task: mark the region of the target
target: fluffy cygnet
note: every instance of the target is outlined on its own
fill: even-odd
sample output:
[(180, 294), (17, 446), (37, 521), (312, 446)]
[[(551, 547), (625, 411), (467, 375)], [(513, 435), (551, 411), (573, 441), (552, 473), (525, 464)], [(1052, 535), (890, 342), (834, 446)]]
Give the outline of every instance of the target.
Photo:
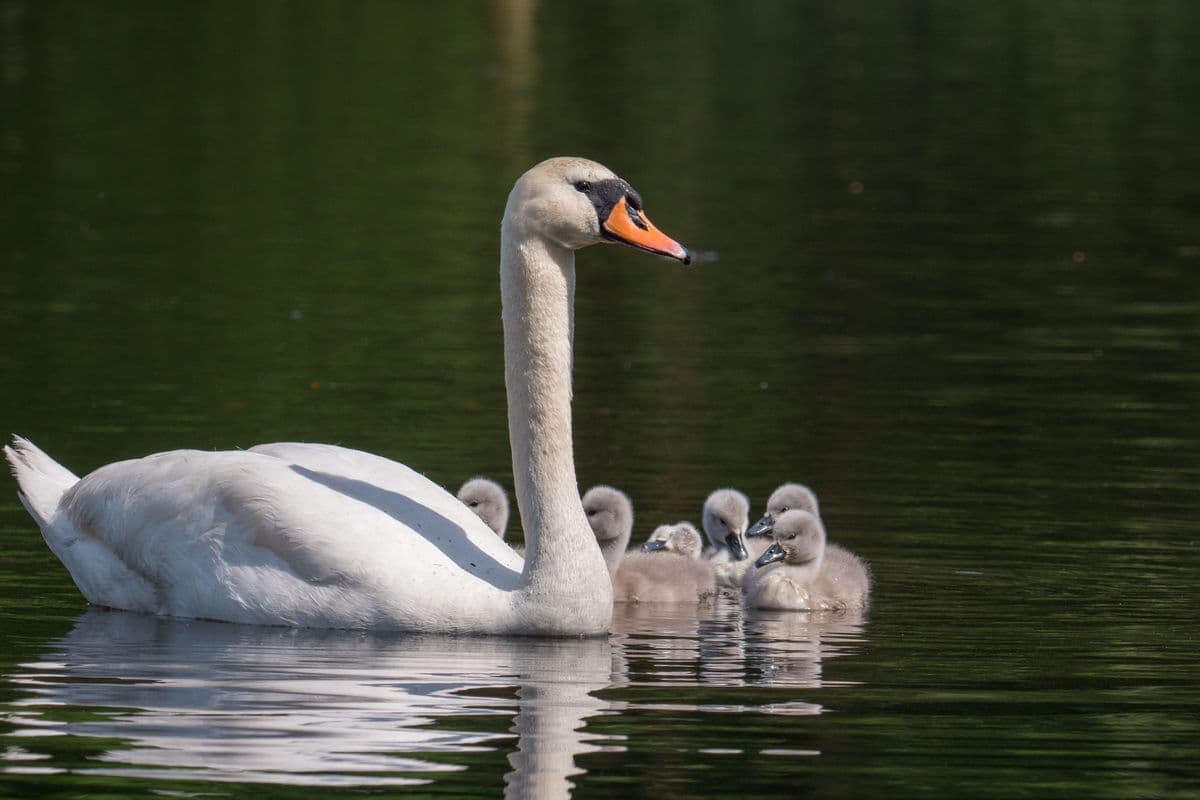
[(457, 497), (488, 525), (502, 539), (504, 538), (510, 512), (509, 502), (505, 490), (496, 482), (484, 477), (475, 477), (464, 483), (457, 493)]
[(588, 522), (596, 537), (611, 577), (615, 574), (630, 539), (633, 525), (633, 510), (631, 501), (626, 494), (612, 487), (600, 485), (590, 488), (582, 498), (582, 503)]
[[(680, 522), (680, 523), (660, 525), (652, 532), (643, 545), (643, 550), (656, 550), (661, 548), (653, 543), (657, 542), (666, 543), (678, 525), (690, 525), (690, 523)], [(692, 557), (698, 560), (703, 556), (702, 549), (697, 549), (692, 552)]]
[(756, 569), (747, 573), (743, 586), (747, 603), (754, 607), (766, 609), (810, 611), (864, 609), (868, 606), (871, 581), (869, 569), (863, 560), (843, 548), (826, 544), (826, 532), (820, 519), (807, 511), (794, 509), (783, 512), (775, 519), (773, 528), (774, 542), (756, 561)]
[(621, 563), (614, 578), (614, 602), (696, 602), (712, 595), (716, 590), (712, 568), (709, 563), (696, 557), (703, 547), (702, 539), (698, 531), (688, 523), (676, 524), (665, 538), (647, 541), (642, 550), (628, 553)]
[(725, 488), (714, 491), (705, 501), (702, 512), (702, 525), (711, 545), (705, 555), (712, 565), (717, 585), (728, 588), (740, 588), (745, 573), (753, 565), (753, 560), (765, 550), (769, 543), (759, 539), (754, 544), (752, 552), (744, 535), (748, 524), (749, 502), (745, 495), (737, 490)]
[(770, 535), (769, 528), (774, 523), (774, 519), (787, 510), (798, 509), (806, 511), (817, 517), (820, 517), (819, 503), (815, 494), (807, 485), (789, 481), (777, 487), (769, 497), (764, 515), (747, 530), (746, 536), (751, 538), (761, 535)]
[(651, 537), (643, 546), (643, 552), (667, 552), (681, 555), (698, 560), (702, 552), (703, 543), (699, 533), (692, 524), (684, 521), (673, 525), (659, 526), (666, 529), (665, 534), (655, 537)]

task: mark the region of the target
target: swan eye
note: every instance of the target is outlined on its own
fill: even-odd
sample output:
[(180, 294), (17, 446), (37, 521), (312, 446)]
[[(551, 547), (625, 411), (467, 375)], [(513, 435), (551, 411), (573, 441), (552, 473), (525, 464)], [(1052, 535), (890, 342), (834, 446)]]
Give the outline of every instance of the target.
[(574, 183), (574, 187), (579, 191), (584, 193), (589, 192), (592, 188), (592, 184), (586, 180), (582, 180)]

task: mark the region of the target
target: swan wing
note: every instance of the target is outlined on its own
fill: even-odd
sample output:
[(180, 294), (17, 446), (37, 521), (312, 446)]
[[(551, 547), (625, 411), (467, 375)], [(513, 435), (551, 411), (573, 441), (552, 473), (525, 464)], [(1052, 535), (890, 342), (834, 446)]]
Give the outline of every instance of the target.
[(412, 498), (419, 498), (423, 506), (450, 521), (480, 549), (509, 568), (519, 572), (524, 564), (521, 557), (455, 496), (420, 473), (399, 462), (366, 452), (330, 444), (285, 442), (257, 445), (247, 452), (265, 455), (281, 460), (316, 482), (325, 482), (351, 494), (357, 491), (366, 500), (399, 519), (413, 519), (415, 524), (423, 524), (418, 515), (413, 515)]
[[(503, 611), (506, 595), (518, 584), (520, 559), (494, 546), (497, 538), (465, 508), (455, 510), (453, 497), (413, 471), (404, 486), (371, 484), (369, 472), (336, 473), (338, 453), (303, 463), (257, 452), (174, 451), (101, 467), (66, 492), (60, 510), (83, 541), (100, 544), (153, 589), (152, 606), (131, 609), (170, 615), (301, 626), (424, 629), (470, 628)], [(129, 608), (115, 587), (89, 599), (100, 604)], [(67, 564), (77, 582), (88, 564)]]

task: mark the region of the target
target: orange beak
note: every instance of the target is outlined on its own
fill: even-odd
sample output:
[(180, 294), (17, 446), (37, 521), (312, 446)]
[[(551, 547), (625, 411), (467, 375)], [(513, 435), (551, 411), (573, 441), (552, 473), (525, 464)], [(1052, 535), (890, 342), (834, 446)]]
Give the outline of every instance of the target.
[(610, 238), (642, 250), (676, 259), (685, 264), (690, 264), (691, 258), (686, 248), (657, 229), (646, 217), (643, 212), (629, 206), (626, 197), (621, 197), (601, 225)]

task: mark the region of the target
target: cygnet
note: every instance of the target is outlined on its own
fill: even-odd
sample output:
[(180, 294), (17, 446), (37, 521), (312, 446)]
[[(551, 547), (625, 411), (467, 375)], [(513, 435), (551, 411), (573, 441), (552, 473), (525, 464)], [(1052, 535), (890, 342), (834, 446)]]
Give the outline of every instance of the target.
[(474, 477), (463, 484), (457, 494), (458, 499), (464, 503), (492, 529), (502, 539), (504, 539), (510, 512), (509, 502), (505, 490), (496, 482), (484, 477)]
[(784, 512), (775, 519), (773, 526), (774, 543), (755, 561), (756, 569), (748, 572), (743, 585), (746, 602), (752, 606), (764, 609), (810, 611), (865, 609), (869, 602), (871, 579), (869, 568), (863, 560), (849, 551), (835, 545), (827, 545), (825, 530), (820, 518), (806, 511), (793, 509)]
[(701, 535), (690, 523), (678, 523), (665, 538), (646, 542), (642, 550), (625, 554), (613, 580), (614, 602), (696, 602), (710, 597), (716, 590), (712, 567), (707, 561), (695, 557), (703, 547)]
[(589, 524), (599, 544), (611, 578), (617, 571), (631, 536), (633, 525), (633, 510), (631, 501), (626, 494), (610, 486), (599, 485), (588, 490), (582, 498), (582, 504)]
[(792, 509), (800, 509), (808, 512), (815, 516), (820, 517), (819, 505), (816, 494), (806, 485), (794, 482), (789, 482), (781, 485), (774, 490), (768, 499), (764, 515), (747, 530), (746, 536), (750, 538), (762, 535), (770, 535), (769, 528), (774, 523), (774, 519), (785, 511)]

